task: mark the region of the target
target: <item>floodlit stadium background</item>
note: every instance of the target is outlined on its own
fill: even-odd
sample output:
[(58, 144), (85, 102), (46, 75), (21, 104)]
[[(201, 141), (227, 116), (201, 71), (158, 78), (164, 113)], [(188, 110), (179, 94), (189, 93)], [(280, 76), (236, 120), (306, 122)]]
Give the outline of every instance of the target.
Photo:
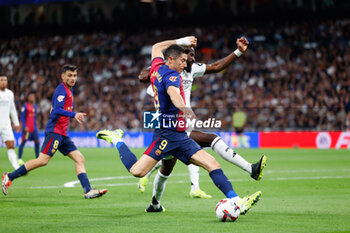
[[(220, 132), (233, 132), (229, 144), (234, 147), (234, 128), (232, 122), (232, 114), (240, 109), (248, 115), (244, 131), (255, 133), (250, 139), (251, 145), (285, 147), (318, 147), (318, 139), (324, 148), (335, 147), (338, 142), (341, 148), (350, 146), (350, 141), (341, 132), (349, 131), (350, 113), (350, 37), (349, 30), (350, 22), (346, 13), (350, 8), (348, 1), (317, 0), (307, 1), (241, 0), (231, 1), (107, 1), (39, 1), (20, 0), (15, 1), (0, 1), (1, 46), (0, 51), (0, 73), (9, 76), (9, 88), (14, 91), (18, 111), (24, 102), (26, 94), (34, 90), (37, 95), (39, 129), (43, 130), (48, 119), (51, 99), (54, 89), (60, 81), (59, 75), (60, 67), (65, 63), (75, 63), (79, 68), (79, 80), (74, 91), (75, 110), (88, 113), (87, 121), (83, 126), (71, 121), (70, 131), (94, 131), (104, 128), (121, 128), (130, 132), (144, 132), (142, 113), (153, 109), (152, 98), (148, 97), (145, 90), (148, 85), (139, 83), (137, 77), (140, 71), (150, 64), (150, 46), (157, 41), (191, 35), (198, 36), (197, 61), (204, 63), (211, 63), (227, 55), (236, 48), (235, 41), (238, 36), (246, 36), (250, 42), (248, 51), (224, 72), (205, 76), (193, 82), (192, 105), (199, 119), (215, 118), (224, 122)], [(274, 137), (283, 137), (284, 132), (298, 132), (302, 131), (323, 132), (337, 131), (336, 135), (302, 134), (302, 141), (311, 141), (303, 145), (299, 142), (292, 142), (287, 145), (264, 144), (267, 139), (263, 134), (277, 131), (281, 133)], [(294, 138), (300, 139), (300, 134), (293, 134)], [(88, 144), (85, 139), (80, 138), (83, 144)], [(145, 141), (140, 147), (148, 146)]]

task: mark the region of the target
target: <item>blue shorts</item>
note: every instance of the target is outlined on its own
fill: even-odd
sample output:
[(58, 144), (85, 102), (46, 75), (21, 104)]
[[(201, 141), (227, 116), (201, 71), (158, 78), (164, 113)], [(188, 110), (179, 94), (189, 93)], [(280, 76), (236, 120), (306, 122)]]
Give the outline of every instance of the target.
[(167, 129), (155, 129), (153, 137), (153, 141), (145, 153), (146, 154), (158, 161), (171, 155), (172, 155), (186, 164), (189, 164), (189, 161), (193, 154), (202, 149), (193, 139), (189, 138), (185, 131), (175, 131)]
[(58, 150), (64, 155), (66, 155), (75, 150), (77, 150), (77, 148), (74, 143), (70, 138), (71, 137), (61, 135), (56, 133), (48, 132), (50, 133), (45, 133), (45, 139), (41, 148), (41, 152), (48, 155), (52, 157), (57, 150)]
[(30, 141), (40, 140), (39, 139), (38, 131), (36, 130), (34, 130), (34, 131), (30, 133), (30, 132), (27, 131), (27, 132), (22, 131), (22, 142), (25, 141), (29, 140)]

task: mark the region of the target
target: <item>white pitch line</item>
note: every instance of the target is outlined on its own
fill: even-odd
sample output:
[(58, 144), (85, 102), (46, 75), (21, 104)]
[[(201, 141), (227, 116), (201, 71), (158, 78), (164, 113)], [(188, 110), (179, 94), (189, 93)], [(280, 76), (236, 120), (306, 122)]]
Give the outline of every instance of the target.
[[(335, 179), (349, 179), (350, 177), (350, 176), (318, 176), (314, 177), (286, 177), (268, 178), (263, 180), (270, 181), (276, 181), (295, 180), (314, 180)], [(65, 183), (64, 185), (56, 186), (40, 186), (28, 187), (28, 189), (44, 189), (63, 188), (69, 188), (80, 187), (74, 185), (79, 183), (78, 179), (77, 181), (73, 181)], [(120, 176), (116, 177), (110, 177), (98, 178), (90, 179), (90, 181), (112, 180), (117, 179), (128, 179), (133, 178), (134, 180), (134, 177), (126, 176)], [(131, 183), (116, 183), (104, 184), (102, 185), (106, 187), (117, 186), (135, 186), (138, 184), (133, 182)], [(252, 179), (230, 179), (231, 182), (245, 182), (250, 180)], [(168, 181), (167, 183), (169, 184), (184, 183), (188, 183), (188, 181)], [(212, 182), (210, 181), (202, 181), (202, 183), (205, 182)], [(179, 176), (183, 176), (182, 174), (180, 175), (179, 173)], [(152, 182), (148, 183), (152, 185)]]

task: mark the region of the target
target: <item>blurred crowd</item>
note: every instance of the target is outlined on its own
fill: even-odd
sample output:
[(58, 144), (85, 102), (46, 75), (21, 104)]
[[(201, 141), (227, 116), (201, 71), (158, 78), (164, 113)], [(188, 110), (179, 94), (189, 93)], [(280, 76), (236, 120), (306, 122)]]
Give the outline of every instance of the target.
[(78, 81), (74, 90), (74, 110), (88, 113), (87, 122), (81, 125), (72, 120), (70, 130), (97, 130), (103, 128), (121, 128), (133, 131), (143, 130), (142, 115), (143, 111), (153, 110), (152, 98), (146, 95), (147, 84), (141, 84), (138, 80), (138, 73), (150, 64), (150, 46), (158, 41), (177, 38), (188, 35), (195, 35), (199, 39), (196, 51), (197, 62), (210, 64), (236, 50), (236, 38), (243, 35), (250, 40), (248, 51), (224, 71), (217, 74), (211, 74), (195, 80), (192, 95), (192, 105), (199, 119), (203, 120), (213, 117), (223, 122), (222, 130), (234, 130), (232, 124), (232, 114), (239, 109), (247, 113), (246, 131), (266, 130), (346, 130), (350, 115), (350, 19), (332, 20), (277, 23), (272, 22), (256, 25), (248, 24), (244, 25), (188, 28), (182, 28), (167, 30), (156, 30), (134, 34), (121, 32), (112, 34), (101, 33), (47, 36), (28, 36), (0, 41), (0, 72), (9, 78), (9, 89), (14, 90), (18, 112), (28, 93), (32, 91), (36, 93), (38, 109), (38, 127), (43, 130), (48, 119), (52, 95), (56, 87), (60, 82), (60, 72), (63, 65), (68, 63), (78, 65)]

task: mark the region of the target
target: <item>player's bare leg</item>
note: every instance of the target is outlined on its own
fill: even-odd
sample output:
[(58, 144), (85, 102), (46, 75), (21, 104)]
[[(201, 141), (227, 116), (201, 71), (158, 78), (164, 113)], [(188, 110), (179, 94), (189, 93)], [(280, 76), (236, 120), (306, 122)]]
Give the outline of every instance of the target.
[(158, 161), (149, 156), (145, 154), (143, 155), (142, 155), (140, 159), (131, 167), (129, 171), (133, 176), (138, 177), (144, 177), (158, 162)]
[(144, 177), (140, 178), (137, 187), (138, 185), (138, 188), (141, 193), (144, 193), (147, 185), (149, 181), (150, 176), (154, 173), (153, 172), (160, 168), (162, 164), (162, 160), (160, 160), (151, 170), (151, 171), (147, 173)]
[(107, 189), (92, 189), (86, 173), (85, 164), (85, 159), (81, 152), (77, 150), (75, 150), (71, 152), (67, 155), (75, 162), (75, 165), (76, 173), (84, 190), (84, 197), (87, 199), (97, 198), (102, 196), (103, 195), (107, 192)]
[(264, 154), (259, 161), (253, 164), (251, 164), (248, 162), (236, 152), (229, 147), (220, 137), (215, 134), (207, 133), (202, 132), (197, 130), (193, 130), (189, 136), (198, 143), (202, 147), (210, 147), (219, 155), (224, 159), (237, 166), (249, 173), (252, 178), (256, 180), (260, 180), (263, 175), (263, 170), (266, 165), (267, 158)]
[(30, 171), (39, 167), (44, 166), (48, 163), (51, 157), (45, 154), (41, 153), (40, 152), (40, 156), (37, 158), (29, 161), (14, 171), (10, 173), (7, 172), (3, 173), (2, 188), (4, 195), (7, 195), (8, 191), (8, 189), (11, 185), (13, 180), (21, 176), (25, 175)]
[(32, 160), (26, 161), (24, 165), (27, 171), (28, 172), (39, 167), (41, 167), (47, 165), (51, 158), (50, 156), (43, 153), (40, 153), (38, 158)]
[(162, 161), (162, 165), (156, 176), (154, 180), (153, 189), (152, 201), (150, 205), (145, 209), (145, 212), (151, 213), (152, 212), (164, 212), (165, 208), (160, 205), (160, 203), (163, 193), (165, 189), (166, 183), (176, 163), (177, 159), (176, 158), (172, 158), (170, 159), (163, 159)]
[(146, 154), (142, 155), (138, 161), (134, 153), (131, 152), (127, 145), (124, 144), (123, 138), (124, 132), (119, 129), (113, 131), (107, 130), (102, 130), (96, 133), (96, 137), (100, 139), (106, 140), (107, 142), (111, 143), (116, 147), (119, 152), (119, 156), (123, 164), (126, 168), (133, 176), (138, 177), (143, 177), (150, 172), (153, 167), (159, 162)]

